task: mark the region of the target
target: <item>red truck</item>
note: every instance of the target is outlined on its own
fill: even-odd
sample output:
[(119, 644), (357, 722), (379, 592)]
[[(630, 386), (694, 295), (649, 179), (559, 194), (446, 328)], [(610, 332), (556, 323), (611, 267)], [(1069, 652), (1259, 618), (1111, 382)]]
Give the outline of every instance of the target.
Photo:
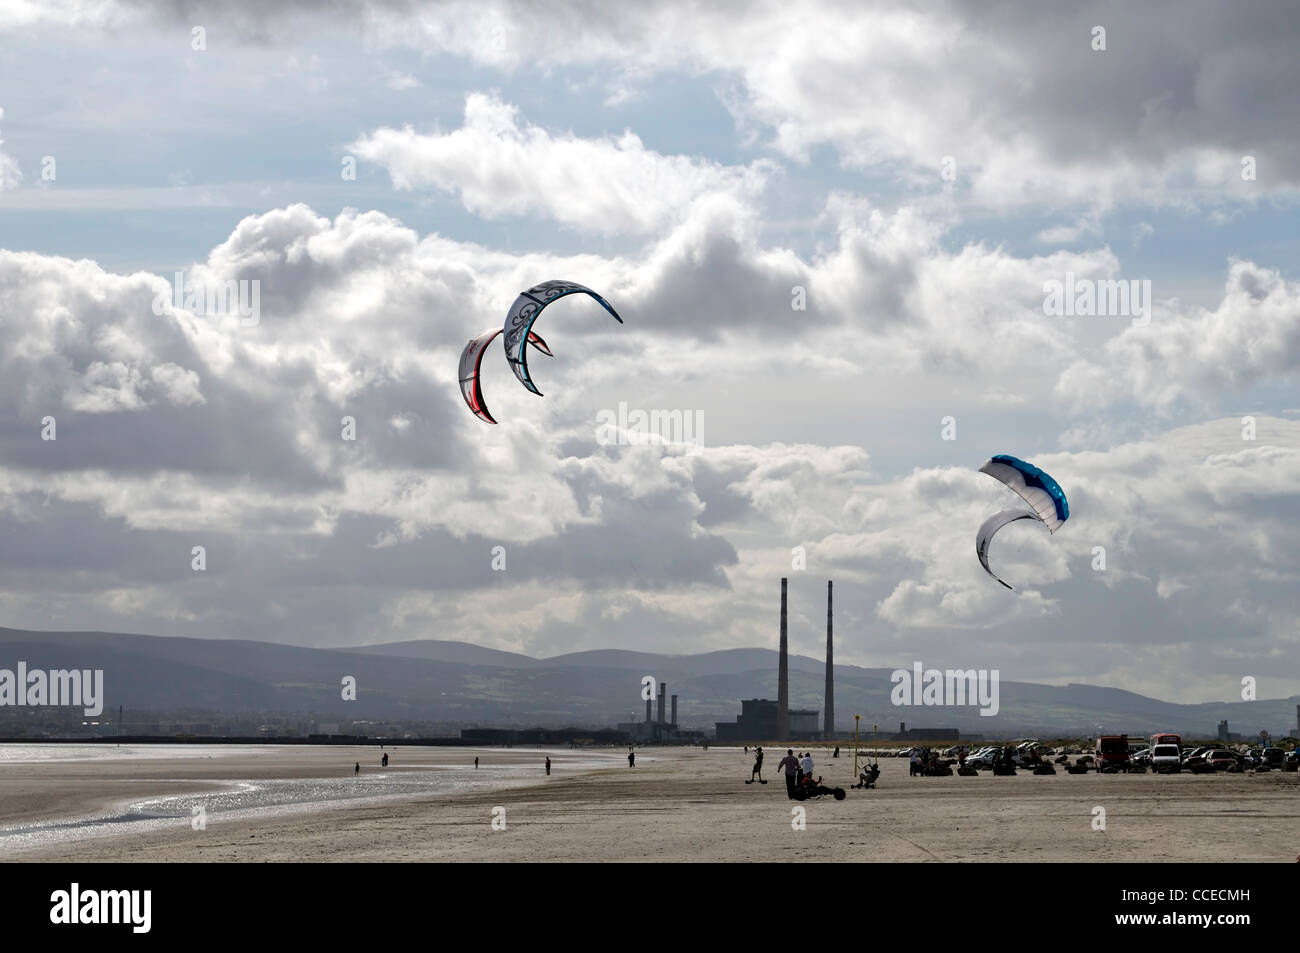
[(1122, 770), (1127, 772), (1130, 765), (1130, 754), (1127, 734), (1098, 736), (1095, 754), (1096, 767), (1098, 771), (1117, 771)]

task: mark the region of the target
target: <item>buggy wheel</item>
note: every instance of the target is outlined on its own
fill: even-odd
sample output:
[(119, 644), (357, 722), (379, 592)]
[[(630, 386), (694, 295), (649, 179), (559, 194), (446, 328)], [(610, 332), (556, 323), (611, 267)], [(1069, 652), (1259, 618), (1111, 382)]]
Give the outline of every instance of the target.
[(845, 789), (836, 787), (833, 792), (834, 797), (836, 801), (844, 800), (846, 796)]

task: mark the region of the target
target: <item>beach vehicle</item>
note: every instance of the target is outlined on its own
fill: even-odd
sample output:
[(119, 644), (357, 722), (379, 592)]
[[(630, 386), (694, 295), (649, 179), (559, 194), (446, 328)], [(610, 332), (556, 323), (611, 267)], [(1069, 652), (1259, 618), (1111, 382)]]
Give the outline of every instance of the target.
[(1130, 755), (1127, 734), (1099, 736), (1096, 743), (1095, 759), (1098, 772), (1113, 773), (1120, 771), (1127, 771), (1130, 765)]
[(1261, 762), (1268, 765), (1271, 768), (1281, 768), (1285, 760), (1285, 753), (1279, 748), (1275, 746), (1264, 749), (1261, 754)]
[(1177, 773), (1181, 771), (1182, 762), (1178, 745), (1170, 743), (1155, 744), (1150, 750), (1149, 767), (1156, 773)]
[(822, 779), (819, 775), (815, 781), (810, 777), (806, 777), (801, 785), (796, 785), (794, 796), (796, 800), (800, 801), (819, 798), (828, 795), (833, 796), (835, 800), (844, 800), (846, 796), (844, 788), (827, 786), (822, 783)]
[(859, 782), (852, 786), (856, 788), (874, 788), (880, 773), (878, 763), (872, 762), (861, 767)]

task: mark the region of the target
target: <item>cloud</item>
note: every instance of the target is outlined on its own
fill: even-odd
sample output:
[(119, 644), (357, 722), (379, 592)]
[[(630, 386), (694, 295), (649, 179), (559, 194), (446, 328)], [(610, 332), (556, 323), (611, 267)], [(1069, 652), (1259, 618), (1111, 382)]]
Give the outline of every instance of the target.
[[(14, 188), (22, 181), (22, 174), (17, 161), (3, 151), (4, 140), (0, 138), (0, 191)], [(0, 107), (0, 121), (4, 120), (4, 110)]]
[(1149, 326), (1129, 327), (1105, 343), (1100, 355), (1075, 360), (1063, 372), (1056, 389), (1057, 396), (1076, 410), (1103, 408), (1126, 400), (1167, 413), (1181, 404), (1212, 405), (1218, 395), (1240, 392), (1260, 383), (1293, 380), (1300, 367), (1300, 284), (1285, 280), (1278, 271), (1235, 259), (1229, 266), (1222, 298), (1214, 309), (1158, 306)]
[[(172, 290), (155, 275), (113, 275), (92, 262), (0, 252), (0, 409), (12, 425), (0, 430), (0, 564), (9, 623), (354, 643), (362, 631), (390, 637), (460, 637), (542, 653), (612, 644), (680, 652), (756, 643), (770, 626), (773, 579), (837, 578), (846, 660), (894, 664), (921, 651), (942, 656), (967, 635), (991, 665), (1125, 682), (1124, 670), (1177, 644), (1203, 651), (1165, 695), (1205, 690), (1221, 664), (1209, 650), (1229, 627), (1242, 651), (1288, 644), (1300, 446), (1298, 423), (1260, 414), (1256, 442), (1243, 442), (1236, 417), (1053, 453), (1015, 428), (1032, 459), (1064, 482), (1075, 516), (1053, 538), (1018, 525), (998, 536), (992, 560), (1016, 593), (991, 584), (973, 557), (970, 536), (986, 514), (1009, 504), (1006, 491), (965, 464), (937, 463), (938, 433), (893, 472), (868, 451), (846, 399), (879, 380), (906, 428), (930, 391), (951, 402), (957, 376), (1004, 433), (1007, 421), (1050, 398), (1060, 356), (1082, 349), (1099, 361), (1108, 344), (1077, 340), (1036, 313), (1044, 269), (1104, 273), (1116, 264), (1108, 251), (1024, 259), (978, 244), (945, 251), (942, 227), (910, 208), (888, 213), (855, 203), (831, 203), (839, 240), (811, 260), (759, 244), (745, 204), (723, 196), (704, 201), (636, 258), (510, 254), (411, 230), (383, 213), (346, 211), (330, 219), (297, 205), (246, 218), (187, 275), (197, 283), (261, 281), (263, 318), (256, 328), (153, 303)], [(545, 365), (545, 402), (520, 389), (498, 357), (486, 371), (501, 427), (486, 428), (462, 407), (452, 374), (462, 342), (501, 317), (519, 286), (557, 274), (607, 289), (629, 322), (620, 328), (580, 300), (547, 315), (556, 358)], [(703, 447), (599, 444), (592, 410), (619, 398), (639, 407), (689, 408), (695, 399), (710, 412)], [(1237, 262), (1219, 320), (1284, 314), (1294, 290), (1268, 271)], [(832, 407), (838, 442), (772, 439), (754, 405), (774, 393), (803, 433)], [(815, 652), (813, 598), (800, 596), (791, 626)], [(196, 543), (208, 547), (208, 574), (196, 581), (187, 556)], [(791, 284), (807, 282), (809, 312), (791, 311)], [(728, 440), (732, 412), (758, 436)], [(56, 416), (58, 440), (41, 441), (38, 421)], [(790, 569), (794, 546), (808, 552), (807, 577)], [(1108, 571), (1090, 569), (1096, 545), (1107, 547)], [(492, 572), (491, 552), (506, 547), (508, 572)], [(342, 439), (343, 416), (356, 418), (358, 440)], [(982, 459), (990, 449), (960, 442), (959, 452)], [(1223, 590), (1239, 595), (1237, 610), (1215, 600)], [(1164, 376), (1201, 373), (1173, 361)]]
[(398, 189), (435, 189), (456, 193), (469, 211), (491, 218), (532, 214), (544, 215), (565, 224), (607, 234), (622, 233), (643, 234), (656, 230), (706, 194), (757, 195), (775, 167), (761, 161), (744, 168), (728, 167), (685, 156), (665, 156), (645, 148), (640, 138), (628, 130), (620, 136), (585, 139), (569, 134), (554, 135), (539, 127), (519, 121), (517, 108), (491, 95), (476, 93), (467, 96), (464, 126), (449, 133), (418, 134), (410, 127), (376, 129), (348, 146), (349, 150), (386, 168)]
[[(446, 50), (508, 73), (550, 65), (585, 68), (722, 74), (738, 78), (742, 92), (733, 102), (743, 122), (763, 127), (774, 150), (801, 162), (818, 146), (831, 145), (852, 168), (895, 167), (904, 178), (937, 186), (941, 159), (956, 158), (962, 192), (979, 204), (995, 207), (1039, 200), (1050, 205), (1246, 201), (1271, 193), (1294, 196), (1300, 177), (1300, 105), (1284, 92), (1300, 85), (1300, 68), (1289, 54), (1300, 31), (1300, 15), (1262, 3), (1247, 3), (1244, 13), (1209, 3), (1153, 3), (1121, 10), (1105, 4), (1085, 5), (1067, 14), (947, 2), (921, 11), (898, 4), (816, 3), (791, 20), (786, 7), (774, 2), (748, 5), (742, 17), (726, 4), (694, 11), (688, 28), (656, 3), (615, 11), (592, 5), (541, 5), (523, 11), (497, 4), (452, 4), (413, 23), (404, 11), (380, 20), (376, 32), (384, 43)], [(1265, 170), (1253, 182), (1242, 178), (1242, 162), (1249, 154)], [(1094, 50), (1092, 29), (1101, 22), (1107, 29), (1106, 50)]]

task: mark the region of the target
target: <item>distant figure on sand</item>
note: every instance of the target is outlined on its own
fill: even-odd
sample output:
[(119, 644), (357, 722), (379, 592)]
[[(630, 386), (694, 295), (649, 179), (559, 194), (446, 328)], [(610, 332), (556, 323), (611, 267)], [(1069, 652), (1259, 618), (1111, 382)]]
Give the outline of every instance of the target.
[(832, 757), (837, 759), (840, 755), (840, 750), (839, 746), (835, 746)]
[(635, 766), (635, 755), (634, 751), (629, 751), (628, 758), (628, 765), (631, 769)]
[(360, 769), (359, 762), (357, 762), (354, 767), (354, 776), (359, 775)]
[(551, 761), (549, 757), (547, 757), (545, 763), (545, 767), (546, 775), (550, 777), (551, 771)]
[(479, 757), (476, 756), (474, 760), (474, 765), (475, 769), (478, 769), (479, 765)]
[(756, 747), (755, 752), (755, 761), (751, 773), (751, 778), (745, 782), (747, 784), (752, 783), (755, 778), (762, 784), (768, 783), (761, 778), (761, 772), (764, 755), (761, 747)]
[(794, 756), (792, 749), (787, 749), (787, 756), (782, 759), (778, 764), (778, 771), (783, 770), (785, 775), (788, 798), (793, 800), (795, 796), (796, 777), (796, 773), (798, 769), (798, 762)]
[(389, 755), (385, 752), (382, 757), (381, 762), (381, 766), (387, 767), (389, 762)]

